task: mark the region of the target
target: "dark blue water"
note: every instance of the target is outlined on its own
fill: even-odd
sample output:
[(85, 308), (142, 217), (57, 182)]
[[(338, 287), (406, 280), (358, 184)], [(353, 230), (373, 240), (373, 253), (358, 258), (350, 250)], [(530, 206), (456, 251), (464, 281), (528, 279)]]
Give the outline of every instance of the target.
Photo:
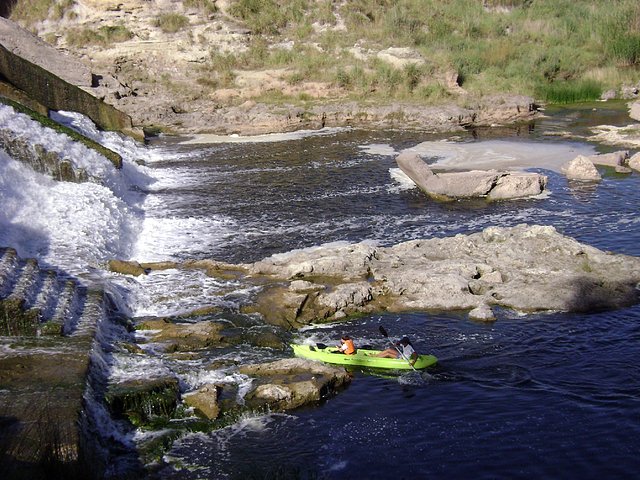
[[(328, 328), (300, 332), (299, 337), (336, 339), (345, 332), (362, 342), (381, 347), (386, 345), (377, 328), (383, 324), (392, 336), (410, 335), (418, 351), (436, 354), (440, 363), (425, 374), (380, 375), (356, 370), (347, 389), (320, 405), (294, 412), (253, 418), (211, 434), (186, 435), (174, 444), (161, 478), (303, 478), (366, 479), (371, 478), (586, 479), (635, 477), (640, 469), (640, 306), (611, 312), (520, 316), (507, 310), (498, 310), (495, 324), (473, 323), (464, 316), (450, 313), (414, 313), (365, 317)], [(640, 256), (640, 224), (636, 215), (640, 204), (640, 174), (623, 176), (604, 170), (604, 180), (596, 185), (570, 186), (562, 176), (548, 170), (550, 197), (490, 204), (483, 201), (436, 203), (416, 190), (396, 191), (388, 169), (395, 167), (394, 157), (364, 153), (361, 145), (388, 144), (399, 150), (435, 137), (417, 133), (349, 131), (326, 137), (313, 137), (285, 143), (211, 146), (196, 159), (158, 163), (157, 169), (185, 168), (201, 179), (198, 185), (163, 191), (175, 215), (231, 218), (238, 228), (216, 251), (186, 252), (184, 257), (208, 257), (237, 262), (253, 261), (270, 254), (338, 240), (376, 240), (385, 245), (407, 240), (474, 232), (491, 225), (544, 224), (601, 249)], [(550, 130), (569, 130), (582, 135), (590, 125), (625, 120), (619, 109), (603, 110), (598, 118), (591, 109), (562, 110), (528, 128), (500, 130), (499, 137), (515, 142), (531, 139), (545, 144), (564, 141), (541, 133)], [(462, 141), (480, 141), (497, 135), (485, 130), (464, 135)], [(592, 145), (602, 152), (611, 147)]]

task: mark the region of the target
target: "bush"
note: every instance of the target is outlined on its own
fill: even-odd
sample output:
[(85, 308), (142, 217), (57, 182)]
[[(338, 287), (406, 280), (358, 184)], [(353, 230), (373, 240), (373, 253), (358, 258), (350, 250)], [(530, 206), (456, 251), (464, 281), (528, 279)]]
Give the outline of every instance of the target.
[(107, 46), (114, 43), (130, 40), (133, 36), (132, 32), (122, 25), (117, 26), (102, 26), (96, 31), (90, 28), (74, 29), (67, 31), (66, 38), (68, 44), (73, 46), (80, 47), (87, 45), (98, 45)]
[(215, 0), (183, 0), (183, 4), (185, 8), (190, 8), (199, 10), (207, 15), (209, 15), (217, 12), (219, 10), (215, 4)]
[(183, 15), (175, 13), (168, 13), (159, 15), (156, 19), (155, 25), (161, 29), (165, 33), (175, 33), (185, 28), (189, 23), (189, 21), (187, 17)]

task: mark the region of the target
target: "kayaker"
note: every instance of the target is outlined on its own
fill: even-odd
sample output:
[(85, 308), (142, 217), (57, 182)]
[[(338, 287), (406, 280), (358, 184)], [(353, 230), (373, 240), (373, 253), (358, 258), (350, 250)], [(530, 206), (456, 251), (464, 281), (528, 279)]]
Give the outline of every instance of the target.
[(345, 336), (341, 337), (341, 343), (338, 347), (338, 352), (335, 353), (341, 353), (347, 355), (352, 355), (356, 353), (356, 349), (353, 341), (350, 337), (345, 335)]
[(395, 343), (396, 348), (389, 348), (378, 353), (374, 356), (385, 358), (390, 358), (405, 359), (413, 366), (418, 359), (418, 355), (408, 337), (404, 336), (400, 341)]

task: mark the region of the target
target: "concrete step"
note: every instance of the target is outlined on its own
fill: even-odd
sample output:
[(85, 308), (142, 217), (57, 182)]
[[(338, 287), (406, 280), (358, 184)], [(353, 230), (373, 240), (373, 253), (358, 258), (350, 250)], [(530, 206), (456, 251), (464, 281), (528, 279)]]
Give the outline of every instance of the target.
[(11, 292), (16, 279), (16, 269), (19, 262), (16, 250), (9, 248), (2, 248), (0, 251), (0, 298), (3, 298)]

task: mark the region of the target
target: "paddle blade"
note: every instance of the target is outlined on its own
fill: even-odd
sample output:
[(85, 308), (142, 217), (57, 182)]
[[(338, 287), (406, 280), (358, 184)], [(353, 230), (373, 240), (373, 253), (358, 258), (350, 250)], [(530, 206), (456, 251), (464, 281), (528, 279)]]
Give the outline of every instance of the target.
[(387, 332), (383, 326), (379, 326), (379, 330), (381, 334), (385, 337), (388, 337), (388, 333)]
[(316, 343), (316, 347), (321, 350), (323, 350), (327, 348), (327, 345), (326, 345), (322, 343)]

